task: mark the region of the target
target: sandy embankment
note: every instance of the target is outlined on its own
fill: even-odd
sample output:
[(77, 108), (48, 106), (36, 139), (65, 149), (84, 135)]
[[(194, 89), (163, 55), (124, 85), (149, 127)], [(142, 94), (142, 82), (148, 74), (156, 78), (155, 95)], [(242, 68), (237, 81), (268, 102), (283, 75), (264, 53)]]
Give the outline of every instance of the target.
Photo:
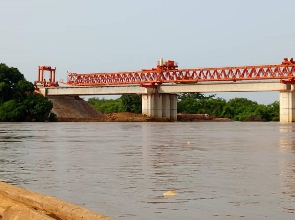
[(92, 211), (76, 205), (61, 200), (56, 198), (45, 195), (40, 194), (15, 186), (2, 182), (0, 182), (0, 219), (24, 220), (28, 219), (33, 220), (87, 220), (113, 220), (106, 216), (96, 213)]

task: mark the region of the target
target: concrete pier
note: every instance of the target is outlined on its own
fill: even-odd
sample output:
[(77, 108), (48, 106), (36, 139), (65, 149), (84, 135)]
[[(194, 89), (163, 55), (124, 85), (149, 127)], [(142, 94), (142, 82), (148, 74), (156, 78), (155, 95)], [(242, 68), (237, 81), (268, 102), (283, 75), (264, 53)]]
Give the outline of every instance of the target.
[(176, 121), (177, 119), (177, 95), (175, 94), (161, 94), (155, 93), (157, 94), (151, 93), (153, 94), (142, 94), (142, 114), (144, 114), (151, 117), (157, 117), (162, 118), (160, 117), (165, 117), (171, 120), (172, 121)]
[(170, 94), (163, 94), (162, 101), (162, 116), (168, 118), (169, 120), (171, 115), (170, 111), (171, 113), (170, 108)]
[(289, 89), (288, 87), (289, 90), (283, 91), (280, 92), (280, 122), (287, 123), (294, 122), (295, 120), (295, 94), (294, 85), (288, 85)]

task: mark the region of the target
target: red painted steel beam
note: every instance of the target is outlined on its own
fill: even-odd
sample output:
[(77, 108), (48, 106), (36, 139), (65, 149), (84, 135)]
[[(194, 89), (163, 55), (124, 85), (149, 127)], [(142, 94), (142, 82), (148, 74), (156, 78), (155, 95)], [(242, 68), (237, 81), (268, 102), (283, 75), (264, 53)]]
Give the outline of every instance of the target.
[(285, 58), (281, 64), (271, 65), (249, 66), (232, 67), (212, 68), (181, 69), (164, 69), (156, 68), (149, 70), (145, 70), (130, 72), (104, 73), (94, 73), (86, 74), (68, 73), (67, 84), (73, 86), (93, 86), (114, 85), (135, 84), (139, 84), (143, 86), (148, 85), (152, 85), (164, 83), (186, 83), (209, 82), (234, 81), (233, 82), (245, 80), (265, 80), (280, 79), (282, 83), (285, 80), (293, 82), (295, 78), (295, 63), (292, 58), (290, 59)]

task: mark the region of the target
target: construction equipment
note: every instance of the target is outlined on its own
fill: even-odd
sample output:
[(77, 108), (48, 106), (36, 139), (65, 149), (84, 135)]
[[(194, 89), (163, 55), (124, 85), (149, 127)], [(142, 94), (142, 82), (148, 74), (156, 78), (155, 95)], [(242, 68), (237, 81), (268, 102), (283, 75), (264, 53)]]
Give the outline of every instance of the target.
[[(56, 77), (56, 68), (52, 68), (51, 66), (38, 66), (38, 77), (37, 81), (34, 82), (35, 87), (40, 86), (40, 85), (46, 87), (55, 87), (59, 86), (58, 82), (55, 81)], [(44, 76), (44, 71), (49, 71), (50, 73), (49, 78), (47, 81)]]
[[(259, 80), (280, 80), (281, 83), (291, 84), (295, 84), (295, 62), (292, 57), (291, 59), (285, 58), (280, 64), (248, 66), (210, 68), (178, 69), (178, 65), (176, 61), (170, 60), (165, 61), (161, 58), (158, 62), (156, 68), (147, 69), (143, 69), (139, 71), (104, 73), (91, 73), (81, 74), (70, 72), (68, 72), (66, 85), (71, 86), (98, 86), (117, 85), (136, 84), (145, 87), (151, 87), (153, 88), (163, 83), (188, 83), (211, 82), (224, 82), (232, 81), (232, 82), (248, 80), (248, 81)], [(55, 70), (50, 67), (42, 66), (40, 74), (40, 66), (37, 84), (38, 83), (42, 83), (44, 76), (43, 71), (47, 70), (51, 71), (51, 77), (48, 83), (43, 83), (44, 86), (59, 86), (55, 81)]]

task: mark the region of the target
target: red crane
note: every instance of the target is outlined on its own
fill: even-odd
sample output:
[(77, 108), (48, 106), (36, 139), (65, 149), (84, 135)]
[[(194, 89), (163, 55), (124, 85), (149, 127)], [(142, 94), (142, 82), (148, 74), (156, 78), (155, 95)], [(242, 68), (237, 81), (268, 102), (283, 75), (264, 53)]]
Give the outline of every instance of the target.
[(268, 65), (246, 66), (232, 67), (210, 68), (180, 69), (178, 69), (178, 65), (175, 61), (169, 60), (164, 62), (163, 59), (159, 60), (156, 68), (148, 69), (143, 69), (139, 71), (106, 73), (93, 73), (81, 74), (69, 72), (68, 73), (66, 85), (73, 86), (97, 86), (116, 85), (137, 84), (146, 87), (154, 87), (157, 85), (164, 83), (186, 83), (209, 82), (214, 82), (231, 81), (233, 82), (245, 80), (270, 80), (279, 79), (282, 83), (295, 84), (295, 62), (292, 57), (291, 59), (285, 58), (280, 64)]

